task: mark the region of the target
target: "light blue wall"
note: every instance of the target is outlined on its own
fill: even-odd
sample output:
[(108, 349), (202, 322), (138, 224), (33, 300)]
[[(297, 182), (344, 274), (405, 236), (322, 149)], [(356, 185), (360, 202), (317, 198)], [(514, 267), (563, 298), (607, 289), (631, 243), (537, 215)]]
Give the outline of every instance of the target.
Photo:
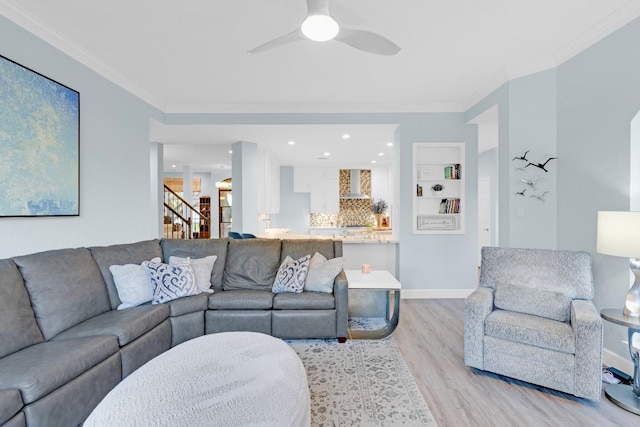
[[(629, 284), (628, 259), (596, 254), (596, 219), (598, 210), (630, 210), (630, 160), (638, 165), (640, 158), (630, 159), (631, 121), (640, 109), (640, 56), (638, 47), (640, 39), (640, 19), (637, 19), (575, 57), (558, 68), (558, 155), (564, 160), (558, 174), (558, 246), (562, 248), (587, 250), (592, 253), (595, 279), (595, 302), (598, 309), (622, 307)], [(628, 358), (628, 350), (619, 342), (626, 337), (625, 328), (605, 322), (605, 346)]]
[[(396, 132), (396, 140), (400, 140), (400, 223), (393, 227), (399, 227), (399, 277), (404, 290), (464, 289), (475, 288), (477, 280), (477, 127), (473, 125), (466, 125), (463, 114), (455, 113), (432, 113), (419, 115), (410, 115), (411, 120), (404, 120)], [(412, 142), (465, 142), (465, 194), (466, 198), (463, 213), (465, 217), (465, 234), (412, 234), (413, 215), (412, 208), (414, 194), (412, 156)]]
[[(591, 252), (593, 259), (595, 297), (594, 302), (597, 308), (622, 308), (629, 283), (628, 259), (601, 255), (596, 252), (596, 219), (598, 210), (630, 210), (630, 162), (639, 163), (640, 159), (630, 159), (631, 122), (640, 109), (640, 56), (637, 49), (640, 36), (640, 19), (637, 19), (556, 68), (508, 82), (468, 111), (466, 115), (469, 120), (496, 103), (500, 110), (499, 135), (500, 152), (499, 165), (501, 180), (501, 205), (505, 192), (511, 199), (500, 208), (508, 213), (500, 223), (501, 246), (553, 247)], [(529, 148), (539, 150), (541, 158), (556, 152), (558, 159), (554, 168), (556, 177), (546, 174), (556, 187), (555, 207), (544, 211), (538, 210), (534, 218), (523, 222), (514, 215), (518, 203), (504, 186), (513, 187), (516, 180), (511, 159)], [(626, 338), (626, 329), (605, 321), (605, 347), (628, 360), (628, 350), (620, 341)]]
[[(533, 166), (524, 167), (529, 163), (512, 159), (517, 156), (522, 156), (525, 151), (532, 150), (526, 155), (530, 162), (543, 163), (550, 157), (557, 157), (556, 136), (556, 73), (555, 69), (512, 80), (509, 84), (509, 153), (509, 178), (510, 216), (509, 246), (516, 247), (555, 249), (557, 245), (557, 173), (569, 159), (563, 157), (549, 162), (545, 167), (548, 172)], [(521, 182), (522, 179), (536, 181), (536, 191)], [(546, 191), (550, 191), (544, 197), (544, 202), (531, 195), (541, 195)], [(527, 187), (524, 198), (515, 193)]]
[(151, 188), (157, 188), (157, 176), (151, 177), (149, 122), (151, 118), (162, 120), (162, 113), (4, 18), (0, 16), (0, 54), (80, 92), (81, 123), (80, 134), (80, 216), (52, 218), (0, 218), (0, 258), (50, 249), (129, 242), (156, 237), (160, 226), (157, 211), (157, 194), (152, 194)]
[(510, 239), (511, 209), (510, 204), (511, 194), (510, 173), (511, 169), (510, 144), (510, 113), (509, 102), (510, 90), (509, 83), (505, 83), (489, 95), (480, 101), (472, 107), (464, 114), (465, 122), (469, 122), (482, 113), (493, 106), (498, 106), (498, 193), (499, 207), (498, 212), (499, 234), (499, 242), (496, 243), (501, 246), (510, 246)]
[(284, 166), (280, 168), (280, 213), (270, 215), (272, 228), (289, 228), (291, 234), (305, 234), (309, 233), (310, 201), (310, 193), (297, 193), (293, 191), (293, 167), (289, 166)]

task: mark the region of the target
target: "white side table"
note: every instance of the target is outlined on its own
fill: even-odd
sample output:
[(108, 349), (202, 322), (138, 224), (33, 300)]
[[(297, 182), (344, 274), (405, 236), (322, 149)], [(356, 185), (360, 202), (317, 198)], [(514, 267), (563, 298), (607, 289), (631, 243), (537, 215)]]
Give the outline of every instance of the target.
[[(389, 336), (396, 328), (399, 320), (400, 310), (400, 298), (401, 284), (390, 272), (383, 270), (373, 270), (369, 273), (363, 273), (359, 270), (345, 270), (348, 282), (349, 289), (383, 290), (387, 292), (387, 316), (384, 328), (372, 331), (356, 331), (352, 330), (348, 331), (350, 339), (381, 339)], [(390, 303), (391, 295), (393, 295), (393, 309), (390, 313)]]

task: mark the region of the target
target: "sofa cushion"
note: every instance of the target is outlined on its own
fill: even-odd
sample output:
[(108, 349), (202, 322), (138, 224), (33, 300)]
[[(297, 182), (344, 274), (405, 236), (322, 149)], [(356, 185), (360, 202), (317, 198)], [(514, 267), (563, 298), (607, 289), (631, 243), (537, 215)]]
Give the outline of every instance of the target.
[(242, 310), (263, 309), (267, 310), (272, 308), (273, 300), (273, 293), (260, 290), (231, 290), (229, 291), (217, 292), (209, 297), (209, 308), (223, 310), (238, 309)]
[(162, 257), (162, 253), (159, 240), (155, 239), (133, 243), (114, 245), (102, 247), (93, 247), (89, 248), (94, 259), (99, 268), (108, 291), (111, 307), (114, 311), (121, 304), (115, 284), (111, 273), (109, 269), (110, 265), (140, 264), (144, 261), (150, 260), (156, 257)]
[(327, 260), (322, 254), (316, 252), (311, 259), (309, 265), (309, 269), (304, 287), (304, 290), (308, 292), (322, 292), (329, 293), (333, 292), (333, 287), (336, 276), (342, 271), (344, 259), (340, 257)]
[[(141, 265), (135, 264), (126, 264), (124, 265), (111, 265), (109, 268), (113, 278), (121, 304), (116, 308), (119, 310), (134, 307), (153, 300), (153, 289), (150, 272)], [(161, 258), (157, 257), (150, 260), (154, 262), (160, 262)]]
[(22, 398), (25, 404), (33, 402), (64, 385), (119, 351), (117, 339), (113, 336), (95, 336), (70, 340), (50, 341), (37, 344), (19, 351), (0, 360), (0, 378), (2, 378), (2, 386), (20, 390)]
[(327, 259), (331, 259), (341, 255), (336, 255), (334, 241), (331, 239), (282, 239), (281, 262), (288, 256), (292, 257), (294, 259), (298, 259), (306, 255), (312, 255), (317, 252), (321, 254)]
[(309, 266), (310, 255), (306, 255), (296, 260), (295, 260), (288, 256), (282, 262), (279, 268), (274, 282), (272, 288), (272, 292), (276, 294), (283, 293), (300, 293), (303, 291)]
[(540, 283), (535, 287), (524, 284), (500, 283), (495, 286), (494, 306), (500, 309), (539, 316), (563, 322), (569, 321), (570, 315), (570, 307), (573, 296), (556, 289), (553, 289), (553, 285), (546, 283)]
[(54, 340), (63, 340), (75, 338), (99, 335), (112, 335), (116, 336), (121, 347), (133, 341), (151, 330), (169, 317), (170, 310), (168, 306), (162, 305), (145, 305), (122, 310), (112, 310), (90, 319), (65, 331), (54, 338)]
[(23, 405), (19, 390), (15, 389), (11, 389), (9, 390), (0, 390), (0, 425), (1, 425), (10, 419), (22, 409)]
[(222, 290), (223, 275), (225, 266), (227, 253), (228, 239), (200, 239), (196, 240), (164, 239), (160, 242), (165, 262), (169, 262), (171, 256), (183, 257), (200, 258), (213, 255), (217, 257), (211, 275), (211, 286), (214, 290)]
[(144, 261), (142, 265), (151, 272), (151, 280), (153, 287), (153, 295), (152, 304), (158, 304), (166, 302), (182, 297), (199, 294), (200, 292), (196, 284), (195, 275), (191, 266), (189, 263), (174, 265)]
[(335, 308), (335, 300), (333, 294), (314, 292), (304, 292), (300, 293), (286, 293), (275, 295), (273, 301), (273, 309), (290, 310), (330, 310)]
[(223, 279), (223, 286), (224, 290), (239, 289), (254, 289), (270, 291), (280, 264), (280, 255), (281, 241), (276, 239), (247, 239), (237, 240), (233, 239), (229, 243)]
[(571, 327), (568, 323), (553, 320), (537, 316), (501, 310), (495, 310), (485, 318), (485, 335), (510, 341), (527, 344), (537, 347), (571, 354), (575, 354), (575, 336)]
[(26, 347), (43, 341), (44, 339), (38, 327), (34, 313), (31, 307), (31, 303), (21, 275), (13, 260), (0, 260), (0, 358)]
[(200, 258), (169, 256), (169, 265), (175, 265), (187, 263), (191, 265), (196, 279), (196, 285), (200, 292), (213, 293), (211, 286), (211, 276), (217, 257), (213, 255)]
[(87, 248), (55, 250), (13, 258), (19, 268), (30, 296), (31, 303), (40, 329), (47, 340), (61, 332), (85, 320), (111, 309), (106, 287), (101, 274), (88, 249)]

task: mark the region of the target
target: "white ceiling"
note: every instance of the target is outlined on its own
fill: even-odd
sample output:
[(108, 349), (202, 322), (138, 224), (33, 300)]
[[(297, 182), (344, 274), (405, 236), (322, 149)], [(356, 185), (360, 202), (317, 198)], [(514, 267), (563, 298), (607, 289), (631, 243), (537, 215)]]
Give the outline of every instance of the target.
[[(509, 79), (556, 66), (634, 18), (640, 16), (640, 1), (633, 0), (331, 0), (330, 9), (341, 25), (380, 33), (403, 48), (397, 56), (378, 56), (364, 53), (334, 41), (319, 43), (305, 40), (267, 52), (251, 55), (246, 51), (298, 27), (306, 14), (305, 0), (191, 0), (187, 2), (164, 0), (114, 0), (101, 2), (73, 0), (0, 0), (0, 13), (165, 112), (360, 112), (463, 111)], [(190, 144), (187, 129), (175, 143)], [(282, 127), (281, 139), (291, 139), (291, 131)], [(215, 133), (210, 135), (209, 141), (221, 139)], [(222, 132), (221, 127), (211, 127), (211, 131)], [(194, 133), (201, 139), (203, 129)]]

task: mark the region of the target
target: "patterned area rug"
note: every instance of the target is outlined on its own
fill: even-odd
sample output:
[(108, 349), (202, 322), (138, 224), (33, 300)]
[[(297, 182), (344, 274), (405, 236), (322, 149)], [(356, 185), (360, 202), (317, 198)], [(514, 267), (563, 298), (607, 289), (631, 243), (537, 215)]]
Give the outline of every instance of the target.
[(351, 426), (405, 426), (438, 427), (417, 386), (395, 342), (392, 338), (377, 341), (369, 340), (349, 340), (341, 345), (335, 340), (304, 340), (288, 341), (289, 345), (298, 353), (306, 369), (311, 395), (311, 410), (312, 426), (334, 427)]

